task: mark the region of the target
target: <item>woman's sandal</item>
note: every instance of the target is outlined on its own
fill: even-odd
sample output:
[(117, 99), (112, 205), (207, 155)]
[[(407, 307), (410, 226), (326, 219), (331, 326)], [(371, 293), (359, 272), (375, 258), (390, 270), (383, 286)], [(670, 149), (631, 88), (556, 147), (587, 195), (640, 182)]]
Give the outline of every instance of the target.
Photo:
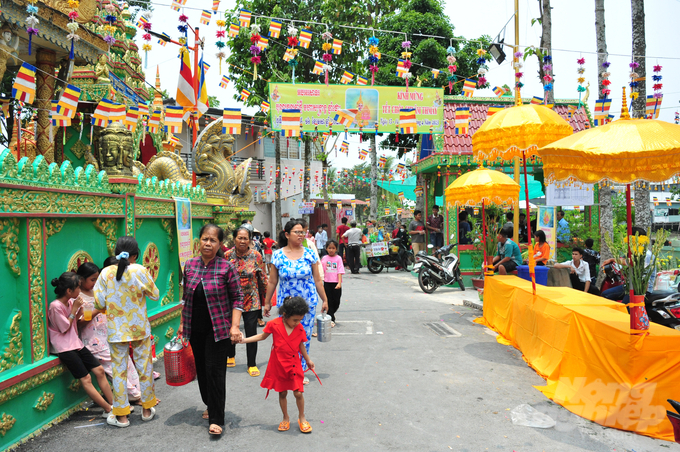
[(209, 414), (207, 408), (202, 414), (202, 418), (206, 420), (209, 419)]
[(303, 433), (310, 433), (312, 432), (312, 428), (310, 424), (306, 421), (302, 423), (301, 423), (299, 419), (298, 418), (298, 422), (300, 430)]
[(219, 436), (222, 434), (223, 430), (219, 425), (215, 424), (211, 424), (209, 428), (209, 434), (212, 436)]
[(315, 332), (313, 332), (312, 335), (312, 337), (316, 337), (319, 335)]
[(254, 367), (249, 367), (247, 371), (250, 376), (252, 377), (256, 377), (260, 375), (260, 371), (259, 370), (256, 366), (252, 366)]
[(282, 431), (287, 431), (290, 429), (290, 425), (289, 421), (283, 421), (279, 424), (278, 429), (278, 431), (284, 432)]

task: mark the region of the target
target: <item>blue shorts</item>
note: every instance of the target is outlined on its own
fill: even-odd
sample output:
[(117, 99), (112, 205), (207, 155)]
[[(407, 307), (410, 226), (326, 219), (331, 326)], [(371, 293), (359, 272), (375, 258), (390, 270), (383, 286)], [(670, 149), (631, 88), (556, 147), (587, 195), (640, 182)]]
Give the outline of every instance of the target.
[(430, 243), (435, 247), (443, 247), (444, 243), (443, 242), (443, 233), (439, 232), (440, 233), (430, 233)]

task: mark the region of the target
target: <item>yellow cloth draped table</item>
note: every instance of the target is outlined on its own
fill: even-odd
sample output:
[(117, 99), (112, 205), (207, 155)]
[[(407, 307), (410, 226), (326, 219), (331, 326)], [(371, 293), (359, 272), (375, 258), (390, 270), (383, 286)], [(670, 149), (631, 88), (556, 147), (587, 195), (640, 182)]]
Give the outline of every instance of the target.
[(496, 276), (485, 280), (484, 305), (484, 317), (476, 322), (485, 324), (500, 334), (499, 341), (509, 343), (521, 351), (526, 362), (547, 381), (545, 387), (536, 387), (546, 396), (575, 414), (603, 425), (669, 441), (674, 441), (673, 429), (665, 414), (668, 398), (678, 399), (680, 394), (680, 332), (652, 323), (647, 336), (633, 336), (629, 334), (629, 315), (624, 305), (569, 288), (538, 286), (537, 295), (532, 295), (532, 283), (513, 276)]
[(492, 203), (496, 204), (513, 203), (518, 200), (519, 196), (520, 186), (511, 178), (502, 172), (481, 167), (466, 173), (459, 177), (445, 189), (445, 194), (446, 201), (451, 207), (456, 204), (468, 206), (473, 206)]

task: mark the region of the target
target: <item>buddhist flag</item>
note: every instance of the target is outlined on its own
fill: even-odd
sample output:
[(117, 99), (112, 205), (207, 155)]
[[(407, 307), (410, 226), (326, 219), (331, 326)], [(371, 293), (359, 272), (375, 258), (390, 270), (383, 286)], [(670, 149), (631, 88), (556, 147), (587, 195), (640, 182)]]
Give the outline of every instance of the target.
[(232, 23), (231, 23), (229, 27), (228, 36), (231, 37), (237, 37), (239, 33), (240, 28), (238, 24)]
[(331, 49), (331, 53), (336, 55), (340, 55), (342, 51), (342, 47), (343, 41), (338, 39), (333, 39), (332, 47)]
[(658, 118), (660, 113), (660, 109), (662, 102), (663, 97), (655, 98), (654, 99), (654, 95), (649, 95), (646, 99), (646, 115), (649, 116), (651, 115), (654, 119)]
[(126, 110), (125, 105), (117, 103), (112, 103), (113, 105), (109, 113), (109, 121), (114, 122), (119, 121), (124, 123), (126, 116)]
[(227, 88), (228, 85), (231, 80), (228, 76), (224, 75), (223, 75), (219, 85), (222, 88)]
[(316, 60), (315, 63), (315, 65), (313, 69), (313, 74), (319, 75), (323, 73), (324, 69), (324, 62), (322, 61)]
[(180, 141), (178, 137), (172, 134), (171, 133), (168, 139), (168, 143), (173, 147), (174, 147), (179, 144), (180, 144)]
[(259, 41), (258, 41), (256, 45), (260, 48), (261, 51), (265, 51), (268, 46), (269, 42), (269, 39), (264, 37), (261, 37)]
[(494, 95), (495, 94), (499, 97), (503, 96), (505, 93), (505, 89), (497, 86), (493, 88)]
[(385, 156), (382, 156), (379, 158), (378, 165), (380, 168), (384, 168), (386, 164), (387, 160)]
[(191, 71), (191, 63), (189, 53), (187, 49), (182, 46), (181, 55), (181, 60), (179, 77), (176, 98), (177, 103), (181, 106), (186, 107), (194, 107), (196, 102), (196, 93), (194, 92), (192, 72)]
[(269, 37), (274, 38), (279, 38), (281, 30), (282, 24), (280, 21), (275, 20), (271, 20), (269, 30)]
[(395, 74), (397, 77), (404, 78), (405, 74), (409, 73), (409, 71), (405, 66), (405, 60), (399, 59), (397, 65), (396, 70), (396, 74)]
[(296, 57), (296, 53), (295, 49), (291, 48), (289, 48), (284, 52), (283, 59), (283, 60), (287, 62), (294, 59)]
[(199, 20), (200, 23), (205, 25), (209, 25), (211, 20), (212, 12), (208, 10), (203, 10), (201, 14), (201, 16)]
[(203, 71), (207, 73), (207, 72), (211, 66), (211, 65), (204, 61), (201, 61), (201, 66), (203, 69)]
[(169, 35), (163, 32), (162, 35), (168, 38), (168, 41), (167, 41), (159, 38), (158, 40), (158, 44), (159, 44), (162, 46), (166, 46), (167, 44), (167, 43), (171, 38)]
[(503, 110), (505, 108), (502, 106), (490, 106), (487, 111), (487, 119), (496, 113), (497, 113)]
[(155, 110), (152, 114), (149, 120), (148, 125), (148, 131), (154, 133), (158, 132), (161, 116), (161, 110)]
[(441, 71), (437, 69), (432, 69), (431, 71), (433, 80), (434, 79), (437, 79)]
[(385, 214), (386, 216), (390, 215), (390, 210), (389, 208), (385, 208)]
[(51, 120), (52, 126), (71, 126), (71, 118), (66, 116), (60, 115), (57, 113), (58, 107), (58, 100), (51, 100), (52, 104), (50, 116)]
[(595, 116), (604, 116), (608, 115), (610, 108), (612, 100), (610, 99), (597, 99), (595, 102)]
[(345, 126), (349, 128), (354, 121), (356, 115), (356, 111), (348, 110), (339, 110), (336, 114), (334, 118), (335, 122)]
[(457, 108), (455, 112), (455, 125), (454, 130), (455, 134), (462, 135), (467, 135), (469, 128), (470, 110), (468, 106), (463, 108)]
[(265, 115), (269, 113), (270, 109), (270, 104), (267, 100), (263, 100), (260, 106), (261, 111), (265, 114)]
[(144, 15), (141, 15), (136, 23), (136, 26), (139, 28), (143, 28), (145, 24), (148, 24), (149, 22), (148, 18)]
[(220, 0), (213, 0), (213, 1), (212, 11), (216, 14), (219, 8)]
[(241, 134), (241, 108), (225, 108), (223, 112), (223, 121), (222, 134)]
[(178, 134), (182, 132), (183, 107), (179, 106), (166, 106), (165, 117), (165, 132), (167, 133)]
[(246, 28), (250, 26), (251, 14), (251, 12), (245, 9), (241, 9), (239, 17), (239, 23), (241, 27), (246, 27)]
[(348, 154), (349, 142), (345, 141), (343, 141), (341, 145), (341, 152)]
[(132, 132), (135, 132), (139, 117), (139, 107), (129, 107), (126, 113), (125, 124), (126, 128)]
[(299, 43), (300, 47), (308, 49), (309, 48), (312, 36), (312, 32), (308, 30), (304, 29), (301, 29), (300, 32), (299, 39)]
[(417, 129), (416, 112), (415, 108), (409, 108), (405, 109), (400, 109), (400, 121), (399, 125), (400, 129), (400, 133), (405, 134), (412, 134), (417, 133)]
[(368, 155), (368, 151), (363, 149), (361, 149), (359, 155), (359, 159), (363, 161), (364, 160), (365, 160)]
[(36, 71), (35, 67), (27, 63), (23, 63), (16, 76), (12, 90), (12, 97), (19, 101), (30, 104), (32, 104), (35, 98), (36, 83), (35, 79)]
[(182, 0), (173, 0), (171, 5), (171, 9), (172, 9), (175, 11), (180, 11), (181, 9), (182, 4), (183, 6)]
[(243, 89), (239, 97), (240, 100), (244, 102), (246, 102), (250, 95), (251, 95), (251, 91), (247, 90), (248, 89)]
[(66, 116), (70, 118), (74, 117), (77, 109), (79, 98), (82, 90), (68, 83), (59, 100), (58, 105), (57, 113), (62, 116)]
[(201, 55), (201, 60), (198, 67), (199, 75), (198, 73), (199, 81), (199, 92), (197, 103), (198, 117), (204, 114), (210, 107), (209, 102), (207, 91), (207, 85), (205, 81), (205, 74), (210, 66), (203, 61), (203, 55)]
[(138, 103), (138, 108), (140, 117), (141, 116), (148, 116), (149, 114), (149, 112), (148, 105), (147, 105), (143, 103)]
[(399, 200), (403, 202), (405, 200), (405, 196), (403, 191), (399, 192), (398, 191), (398, 196)]
[(463, 93), (465, 97), (472, 97), (475, 90), (476, 84), (475, 80), (471, 79), (466, 79), (463, 86)]
[(349, 84), (352, 80), (353, 79), (355, 74), (351, 72), (347, 71), (344, 71), (340, 81), (341, 84)]
[(544, 103), (544, 99), (536, 96), (534, 96), (531, 101), (530, 103), (533, 104), (537, 105), (542, 104)]
[(284, 132), (284, 137), (296, 137), (300, 135), (300, 118), (301, 114), (299, 109), (283, 109), (282, 112), (281, 123), (281, 127)]
[(360, 86), (366, 86), (368, 82), (368, 79), (364, 77), (360, 76), (357, 76), (357, 80), (356, 84)]
[(576, 114), (577, 108), (577, 106), (573, 105), (568, 105), (568, 118), (570, 118), (570, 120), (575, 112)]
[(102, 127), (107, 125), (110, 119), (111, 113), (116, 105), (117, 104), (105, 98), (103, 98), (98, 104), (92, 116), (93, 120), (95, 119), (99, 122), (95, 125), (103, 126)]

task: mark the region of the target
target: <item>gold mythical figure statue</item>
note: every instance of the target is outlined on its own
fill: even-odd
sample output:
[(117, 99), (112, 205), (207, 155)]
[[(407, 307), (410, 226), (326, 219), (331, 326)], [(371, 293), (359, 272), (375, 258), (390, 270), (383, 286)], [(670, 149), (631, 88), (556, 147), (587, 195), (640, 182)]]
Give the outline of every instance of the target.
[(131, 132), (119, 122), (115, 122), (110, 124), (107, 128), (103, 130), (99, 139), (99, 168), (106, 171), (109, 177), (130, 177), (134, 174), (132, 173), (133, 149), (133, 141)]
[(110, 83), (108, 62), (108, 58), (106, 54), (101, 54), (98, 62), (95, 67), (95, 74), (97, 78), (96, 83), (99, 84), (106, 84)]
[(16, 65), (18, 60), (16, 58), (18, 54), (19, 38), (12, 28), (9, 23), (5, 23), (0, 29), (0, 79), (2, 78), (6, 70), (7, 62), (12, 57)]

